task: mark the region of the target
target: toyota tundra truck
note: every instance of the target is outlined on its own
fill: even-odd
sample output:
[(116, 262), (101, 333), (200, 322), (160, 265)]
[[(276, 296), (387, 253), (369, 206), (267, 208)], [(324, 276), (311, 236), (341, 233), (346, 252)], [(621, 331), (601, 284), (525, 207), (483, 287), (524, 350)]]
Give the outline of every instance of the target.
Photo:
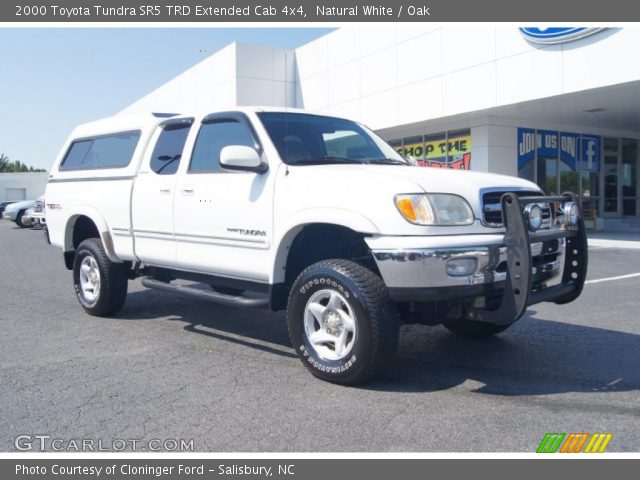
[(189, 115), (143, 114), (113, 117), (76, 127), (52, 167), (46, 191), (46, 214), (50, 243), (62, 249), (66, 267), (71, 270), (76, 297), (88, 315), (112, 316), (124, 307), (129, 280), (141, 277), (143, 286), (240, 308), (286, 309), (290, 341), (302, 363), (317, 378), (341, 384), (357, 384), (371, 379), (390, 363), (398, 345), (399, 325), (408, 323), (441, 324), (456, 335), (480, 338), (499, 334), (523, 316), (528, 306), (541, 302), (569, 303), (581, 295), (587, 268), (586, 231), (574, 193), (546, 196), (535, 183), (506, 175), (415, 167), (366, 126), (346, 119), (312, 114), (300, 110), (269, 108), (239, 108), (227, 111)]

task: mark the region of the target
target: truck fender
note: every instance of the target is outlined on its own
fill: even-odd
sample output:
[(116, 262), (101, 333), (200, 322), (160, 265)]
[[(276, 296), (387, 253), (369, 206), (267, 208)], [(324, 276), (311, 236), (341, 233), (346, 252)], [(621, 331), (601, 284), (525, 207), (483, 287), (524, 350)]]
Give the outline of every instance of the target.
[(74, 213), (68, 218), (65, 229), (64, 244), (64, 252), (73, 251), (73, 229), (76, 221), (79, 217), (84, 216), (90, 219), (96, 226), (108, 257), (112, 262), (119, 263), (123, 263), (116, 254), (110, 232), (107, 223), (99, 212), (94, 208), (87, 206), (82, 206), (74, 209)]
[(277, 246), (274, 261), (274, 265), (271, 279), (272, 283), (280, 283), (284, 281), (287, 258), (289, 250), (293, 241), (298, 234), (305, 226), (313, 224), (326, 224), (343, 226), (356, 232), (368, 234), (374, 234), (379, 233), (379, 229), (371, 220), (364, 216), (345, 209), (335, 208), (310, 208), (301, 210), (292, 215), (285, 224), (285, 228), (282, 230), (283, 234), (276, 241)]

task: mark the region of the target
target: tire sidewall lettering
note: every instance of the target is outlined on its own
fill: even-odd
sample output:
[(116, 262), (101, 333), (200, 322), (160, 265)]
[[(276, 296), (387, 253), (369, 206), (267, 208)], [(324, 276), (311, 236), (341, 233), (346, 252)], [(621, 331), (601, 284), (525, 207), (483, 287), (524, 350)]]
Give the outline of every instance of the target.
[(363, 334), (364, 309), (359, 304), (358, 297), (352, 289), (339, 280), (329, 275), (319, 274), (305, 280), (303, 284), (297, 288), (298, 297), (296, 303), (299, 310), (297, 321), (301, 343), (298, 348), (303, 361), (311, 368), (324, 374), (337, 375), (344, 374), (359, 366), (359, 340), (357, 339), (352, 353), (346, 358), (339, 360), (327, 360), (319, 357), (311, 346), (304, 330), (303, 321), (304, 309), (310, 295), (320, 289), (332, 289), (341, 294), (356, 312), (356, 318), (359, 335)]

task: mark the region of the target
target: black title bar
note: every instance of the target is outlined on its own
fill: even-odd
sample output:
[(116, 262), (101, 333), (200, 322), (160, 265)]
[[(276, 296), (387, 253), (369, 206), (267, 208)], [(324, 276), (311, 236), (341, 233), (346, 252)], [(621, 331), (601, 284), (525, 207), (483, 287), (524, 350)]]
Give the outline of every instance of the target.
[(474, 22), (521, 22), (532, 25), (544, 22), (592, 22), (640, 21), (640, 3), (627, 0), (562, 0), (540, 0), (525, 2), (506, 0), (366, 0), (359, 1), (349, 0), (250, 0), (181, 0), (174, 2), (146, 0), (9, 0), (0, 2), (0, 22)]

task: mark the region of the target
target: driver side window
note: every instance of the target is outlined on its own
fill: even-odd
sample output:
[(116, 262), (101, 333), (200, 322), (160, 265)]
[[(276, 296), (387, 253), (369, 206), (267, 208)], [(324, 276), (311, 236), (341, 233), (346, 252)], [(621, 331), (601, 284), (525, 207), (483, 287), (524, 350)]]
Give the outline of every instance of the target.
[(220, 119), (209, 123), (202, 124), (195, 144), (189, 168), (189, 173), (206, 173), (221, 172), (220, 161), (220, 154), (223, 148), (227, 146), (236, 145), (248, 146), (254, 148), (258, 148), (247, 126), (243, 123), (234, 119)]

